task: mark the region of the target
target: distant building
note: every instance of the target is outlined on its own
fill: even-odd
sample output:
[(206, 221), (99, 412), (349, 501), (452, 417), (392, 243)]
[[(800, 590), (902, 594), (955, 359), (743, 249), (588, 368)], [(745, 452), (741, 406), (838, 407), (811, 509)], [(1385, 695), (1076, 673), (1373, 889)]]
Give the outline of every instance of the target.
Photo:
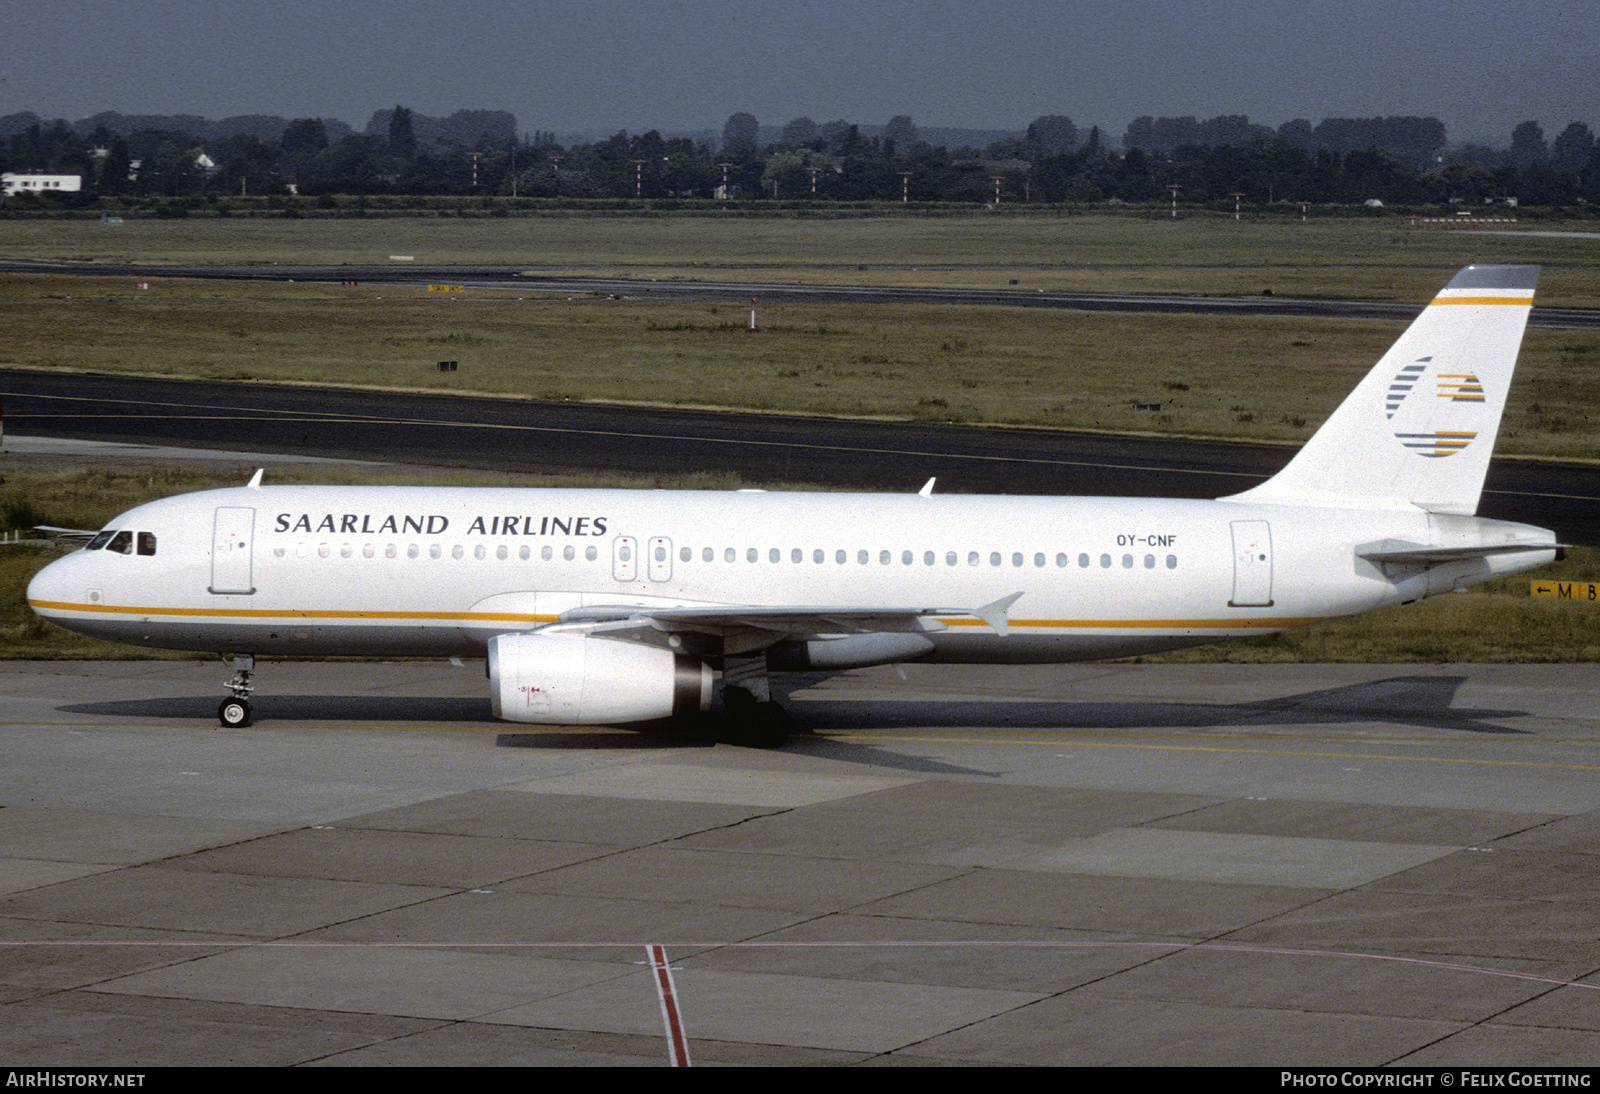
[(7, 172), (0, 175), (0, 184), (3, 184), (3, 195), (8, 196), (20, 193), (75, 192), (81, 191), (82, 175), (72, 175), (22, 174)]

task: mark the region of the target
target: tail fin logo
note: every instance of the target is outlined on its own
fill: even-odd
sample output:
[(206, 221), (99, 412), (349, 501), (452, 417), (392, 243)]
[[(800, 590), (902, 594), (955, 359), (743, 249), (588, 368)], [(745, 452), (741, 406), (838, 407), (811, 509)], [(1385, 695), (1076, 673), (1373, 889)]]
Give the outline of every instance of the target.
[(1484, 390), (1477, 376), (1472, 374), (1440, 374), (1437, 379), (1437, 397), (1457, 402), (1485, 402)]
[(1432, 357), (1426, 356), (1417, 359), (1415, 363), (1404, 366), (1394, 377), (1386, 394), (1386, 417), (1391, 418), (1421, 377)]
[(1407, 448), (1427, 458), (1439, 458), (1449, 456), (1466, 449), (1478, 435), (1476, 431), (1454, 431), (1440, 430), (1430, 433), (1397, 433), (1393, 435)]
[[(1393, 434), (1406, 449), (1428, 458), (1442, 458), (1465, 450), (1479, 434), (1476, 430), (1435, 429), (1428, 432), (1397, 432)], [(1386, 417), (1392, 419), (1419, 384), (1426, 389), (1426, 376), (1434, 360), (1433, 356), (1423, 356), (1402, 367), (1393, 377), (1385, 396)], [(1486, 399), (1483, 383), (1475, 373), (1441, 373), (1433, 374), (1432, 381), (1436, 397), (1449, 403), (1484, 403)], [(1414, 428), (1432, 416), (1424, 405), (1413, 403), (1403, 417)], [(1452, 413), (1445, 416), (1459, 418), (1459, 414)]]

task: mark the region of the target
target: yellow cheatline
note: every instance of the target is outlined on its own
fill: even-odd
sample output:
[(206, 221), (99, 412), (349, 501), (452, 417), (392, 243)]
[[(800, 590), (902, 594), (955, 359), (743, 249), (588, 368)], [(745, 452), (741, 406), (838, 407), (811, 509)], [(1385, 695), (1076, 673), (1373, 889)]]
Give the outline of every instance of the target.
[[(29, 600), (30, 606), (36, 609), (124, 615), (267, 619), (351, 619), (542, 623), (557, 622), (557, 615), (535, 613), (319, 610), (130, 606)], [(1011, 620), (1008, 626), (1061, 629), (1194, 629), (1277, 628), (1313, 624), (1333, 617), (1278, 618), (1101, 620)], [(951, 626), (990, 626), (983, 620), (960, 617), (938, 620)]]
[(149, 616), (224, 617), (263, 619), (273, 618), (292, 619), (389, 619), (412, 620), (455, 620), (477, 622), (528, 622), (549, 623), (558, 620), (555, 614), (467, 612), (309, 610), (281, 609), (195, 608), (88, 604), (29, 600), (30, 607), (68, 611)]
[[(1107, 629), (1195, 629), (1278, 628), (1307, 625), (1338, 617), (1322, 617), (1193, 619), (1092, 620), (1072, 619), (1036, 620), (1014, 619), (1008, 621), (1008, 627)], [(952, 626), (990, 626), (984, 620), (969, 618), (939, 618), (939, 622)]]
[(1431, 301), (1431, 305), (1530, 305), (1532, 297), (1528, 296), (1484, 296), (1460, 297), (1438, 296)]

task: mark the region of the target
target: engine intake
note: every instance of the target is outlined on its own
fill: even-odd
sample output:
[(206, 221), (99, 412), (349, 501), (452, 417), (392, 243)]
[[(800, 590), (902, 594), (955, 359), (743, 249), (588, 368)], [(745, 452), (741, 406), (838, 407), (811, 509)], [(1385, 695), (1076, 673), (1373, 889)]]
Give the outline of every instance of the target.
[(663, 648), (581, 635), (501, 634), (488, 642), (488, 666), (493, 714), (502, 720), (538, 724), (609, 724), (692, 714), (710, 709), (714, 675), (704, 661)]

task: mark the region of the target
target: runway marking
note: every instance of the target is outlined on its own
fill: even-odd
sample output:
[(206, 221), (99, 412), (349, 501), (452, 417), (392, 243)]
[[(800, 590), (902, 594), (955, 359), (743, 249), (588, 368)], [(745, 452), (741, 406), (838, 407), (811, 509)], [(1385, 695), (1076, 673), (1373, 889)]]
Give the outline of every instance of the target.
[[(699, 949), (942, 948), (1099, 949), (1164, 950), (1170, 953), (1191, 952), (1361, 960), (1505, 978), (1587, 990), (1600, 990), (1600, 984), (1543, 974), (1394, 955), (1276, 946), (1180, 941), (1092, 941), (983, 939), (820, 941), (752, 940), (684, 941), (672, 943), (681, 947)], [(324, 948), (381, 950), (386, 949), (558, 949), (569, 948), (665, 949), (661, 944), (599, 940), (555, 942), (501, 942), (453, 941), (377, 942), (297, 940), (231, 941), (168, 940), (0, 940), (0, 947), (133, 947), (212, 948), (222, 950)]]

